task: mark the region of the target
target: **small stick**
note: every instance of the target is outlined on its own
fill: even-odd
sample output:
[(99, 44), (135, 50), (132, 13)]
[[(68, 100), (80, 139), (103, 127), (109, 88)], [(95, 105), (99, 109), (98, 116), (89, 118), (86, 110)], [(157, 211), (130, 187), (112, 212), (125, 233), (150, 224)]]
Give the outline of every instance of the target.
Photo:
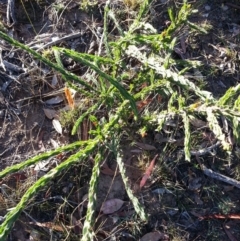
[[(15, 0), (8, 0), (7, 3), (7, 23), (8, 27), (12, 27), (17, 21), (15, 15), (15, 10), (14, 12), (15, 4)], [(11, 24), (11, 20), (12, 18), (12, 22)]]
[[(83, 35), (83, 32), (75, 32), (77, 33), (73, 33), (58, 39), (52, 41), (37, 49), (36, 51), (39, 52), (39, 51), (47, 48), (62, 42), (63, 41), (64, 41), (80, 37)], [(34, 48), (34, 47), (35, 46), (31, 47)]]
[(210, 151), (219, 146), (220, 146), (221, 142), (220, 144), (220, 141), (217, 142), (211, 146), (207, 147), (208, 148), (201, 149), (197, 151), (190, 151), (190, 154), (193, 155), (199, 156), (203, 155), (207, 153), (208, 153), (212, 152)]
[(210, 169), (206, 168), (206, 166), (205, 165), (201, 163), (200, 159), (197, 154), (196, 157), (196, 158), (202, 170), (205, 175), (223, 182), (227, 183), (236, 187), (240, 189), (240, 182), (232, 178), (230, 178), (226, 176), (213, 171)]
[(224, 3), (227, 5), (234, 8), (239, 9), (240, 9), (240, 6), (230, 3)]

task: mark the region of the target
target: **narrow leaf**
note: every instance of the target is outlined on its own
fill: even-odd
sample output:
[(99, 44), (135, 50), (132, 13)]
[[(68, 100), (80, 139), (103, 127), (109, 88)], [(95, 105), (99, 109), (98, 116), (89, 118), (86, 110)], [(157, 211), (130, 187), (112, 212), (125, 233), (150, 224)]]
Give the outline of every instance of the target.
[(212, 130), (216, 137), (220, 140), (224, 150), (230, 150), (230, 146), (229, 143), (226, 142), (224, 133), (222, 131), (221, 127), (220, 127), (216, 117), (213, 113), (211, 108), (207, 108), (206, 112), (207, 114), (207, 119), (209, 123), (209, 128)]
[(184, 111), (182, 115), (184, 124), (184, 130), (185, 134), (184, 141), (184, 145), (185, 159), (188, 161), (190, 161), (191, 156), (190, 151), (190, 125), (189, 118), (186, 112)]
[(59, 121), (60, 120), (54, 119), (53, 118), (52, 123), (56, 131), (60, 134), (62, 134), (62, 127)]
[(158, 156), (159, 155), (156, 155), (151, 162), (144, 175), (140, 183), (140, 188), (142, 188), (146, 183), (146, 182), (149, 178), (150, 177), (154, 167), (156, 159)]
[(132, 95), (130, 95), (126, 89), (118, 82), (112, 77), (109, 75), (105, 73), (98, 67), (84, 58), (81, 54), (71, 50), (60, 48), (56, 48), (55, 46), (55, 50), (56, 49), (65, 55), (69, 57), (75, 59), (73, 60), (78, 61), (88, 66), (94, 70), (102, 77), (109, 81), (112, 85), (118, 89), (121, 94), (123, 98), (129, 100), (131, 106), (136, 117), (137, 115), (138, 117), (138, 113), (135, 101)]

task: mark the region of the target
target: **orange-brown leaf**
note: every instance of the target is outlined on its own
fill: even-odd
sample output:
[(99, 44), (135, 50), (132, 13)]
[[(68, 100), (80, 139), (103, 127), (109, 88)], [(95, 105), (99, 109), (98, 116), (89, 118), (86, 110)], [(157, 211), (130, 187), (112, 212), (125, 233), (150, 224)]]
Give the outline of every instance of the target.
[(65, 87), (64, 92), (65, 90), (65, 95), (69, 105), (71, 108), (72, 109), (74, 109), (74, 101), (72, 97), (72, 94), (69, 88)]
[(146, 182), (151, 175), (152, 172), (155, 164), (156, 158), (158, 157), (158, 153), (153, 159), (151, 162), (144, 175), (142, 178), (141, 182), (140, 183), (140, 188), (142, 188), (146, 183)]

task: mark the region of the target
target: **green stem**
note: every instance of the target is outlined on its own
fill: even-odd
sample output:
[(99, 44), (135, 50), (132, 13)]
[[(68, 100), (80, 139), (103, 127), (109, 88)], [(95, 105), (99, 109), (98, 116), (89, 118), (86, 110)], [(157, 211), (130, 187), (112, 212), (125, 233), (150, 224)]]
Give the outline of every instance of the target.
[(73, 164), (83, 160), (84, 159), (91, 153), (92, 153), (99, 142), (99, 138), (96, 138), (90, 142), (86, 147), (84, 150), (80, 150), (75, 154), (70, 157), (65, 161), (58, 166), (53, 169), (48, 173), (35, 182), (35, 184), (31, 186), (23, 196), (17, 206), (12, 209), (6, 216), (5, 221), (1, 224), (0, 229), (0, 241), (5, 241), (14, 223), (27, 205), (29, 201), (41, 188), (45, 186), (62, 171), (67, 169), (68, 168)]

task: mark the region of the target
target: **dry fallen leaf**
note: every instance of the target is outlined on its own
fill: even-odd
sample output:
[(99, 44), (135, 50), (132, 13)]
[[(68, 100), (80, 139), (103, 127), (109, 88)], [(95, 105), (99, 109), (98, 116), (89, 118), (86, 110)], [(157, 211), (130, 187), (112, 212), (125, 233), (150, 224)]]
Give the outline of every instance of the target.
[(50, 162), (50, 158), (49, 160), (43, 160), (37, 163), (35, 167), (34, 166), (34, 171), (44, 171), (48, 170), (48, 169), (47, 165), (48, 166)]
[(82, 226), (82, 221), (81, 220), (77, 220), (73, 215), (72, 217), (72, 221), (74, 228), (73, 229), (75, 234), (80, 235), (82, 232), (83, 224)]
[(224, 230), (226, 233), (230, 241), (237, 241), (237, 240), (232, 233), (233, 232), (230, 232), (233, 227), (231, 227), (231, 224), (235, 226), (237, 224), (235, 224), (231, 221), (228, 222), (224, 224), (223, 225)]
[(56, 87), (57, 83), (58, 85), (58, 80), (56, 75), (54, 73), (51, 83), (52, 87)]
[(72, 98), (72, 94), (70, 88), (66, 87), (64, 89), (65, 95), (69, 105), (71, 108), (72, 109), (74, 109), (74, 99)]
[(43, 108), (45, 109), (43, 109), (45, 114), (47, 118), (52, 119), (56, 117), (57, 115), (55, 110), (51, 109)]
[(52, 105), (61, 103), (63, 100), (64, 99), (60, 96), (56, 96), (56, 97), (49, 99), (46, 101), (44, 102), (47, 104)]
[(101, 209), (101, 210), (103, 213), (104, 214), (111, 214), (119, 210), (122, 206), (124, 202), (120, 199), (112, 199), (105, 201), (102, 206)]
[(62, 232), (66, 231), (66, 227), (69, 230), (73, 228), (73, 226), (68, 226), (64, 225), (64, 229), (61, 225), (56, 224), (52, 222), (43, 222), (45, 223), (37, 222), (29, 222), (29, 224), (35, 225), (39, 227), (42, 227), (50, 229), (56, 231)]
[(62, 134), (62, 127), (59, 121), (60, 120), (54, 119), (53, 118), (52, 123), (56, 131), (60, 134)]
[(113, 176), (115, 175), (115, 171), (113, 171), (113, 170), (109, 168), (108, 164), (105, 162), (101, 165), (100, 171), (101, 173), (106, 175)]
[[(41, 233), (38, 231), (34, 229), (33, 228), (30, 232), (28, 241), (29, 240), (33, 240), (33, 241), (37, 240), (41, 240)], [(24, 240), (26, 240), (25, 238)]]
[(140, 190), (146, 183), (146, 182), (150, 176), (153, 170), (155, 164), (156, 158), (159, 156), (157, 155), (156, 155), (151, 162), (144, 175), (141, 180), (140, 185)]
[(190, 123), (195, 127), (199, 128), (204, 127), (208, 127), (208, 123), (197, 118), (193, 116), (190, 116)]
[(141, 111), (144, 107), (152, 102), (152, 98), (148, 98), (148, 99), (140, 101), (136, 101), (138, 102), (136, 103), (138, 111)]
[(155, 146), (150, 145), (148, 144), (137, 142), (134, 144), (136, 145), (144, 150), (148, 151), (155, 150), (156, 150)]
[(165, 240), (169, 240), (169, 236), (162, 233), (158, 231), (154, 231), (156, 232), (151, 232), (144, 235), (140, 240), (141, 241), (154, 241)]
[(51, 138), (50, 137), (50, 141), (52, 145), (55, 149), (59, 147), (59, 145), (56, 141)]

